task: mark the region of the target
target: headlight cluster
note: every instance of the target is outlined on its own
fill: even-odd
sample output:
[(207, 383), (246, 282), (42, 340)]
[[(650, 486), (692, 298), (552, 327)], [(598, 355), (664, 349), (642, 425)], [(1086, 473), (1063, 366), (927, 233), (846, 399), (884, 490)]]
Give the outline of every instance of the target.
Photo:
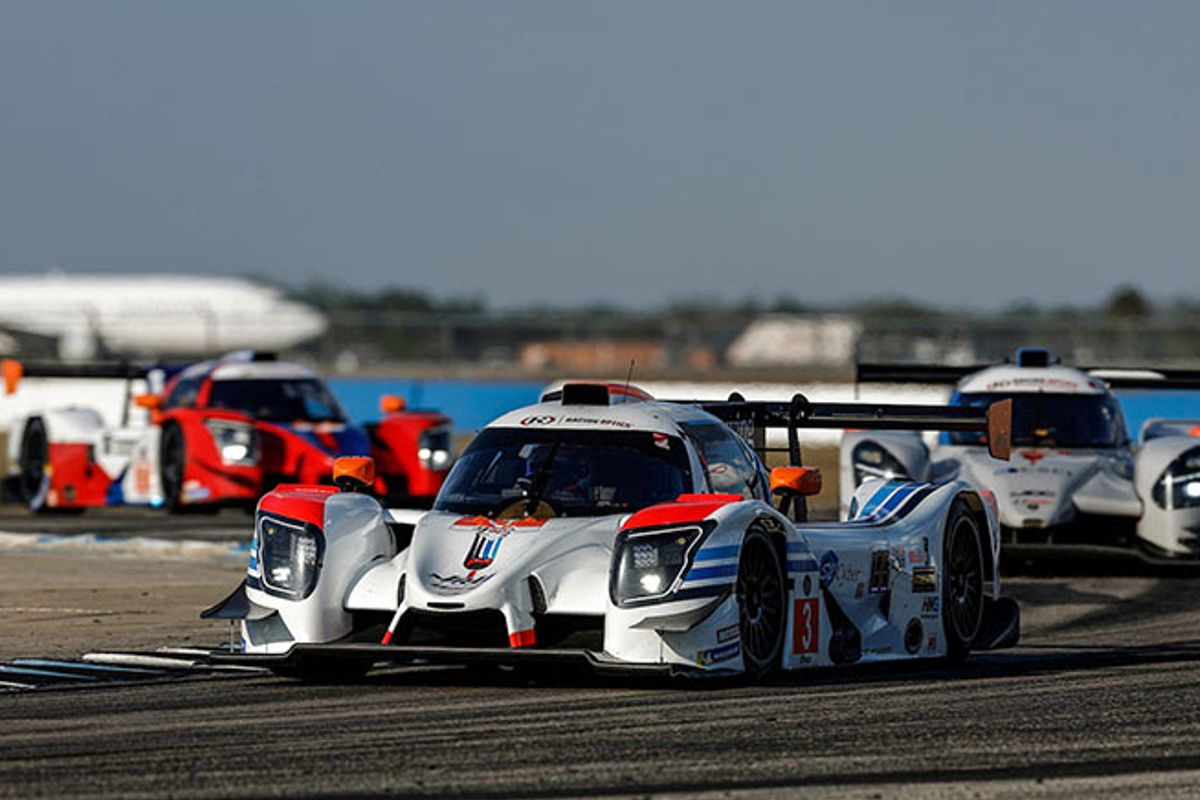
[(674, 529), (622, 533), (617, 540), (611, 580), (611, 593), (614, 602), (619, 606), (660, 599), (671, 593), (691, 564), (693, 551), (705, 531), (699, 526), (689, 526)]
[(912, 480), (906, 470), (896, 458), (875, 442), (867, 441), (858, 444), (852, 451), (852, 458), (856, 486), (861, 485), (867, 478), (880, 478), (886, 480)]
[(227, 465), (252, 466), (258, 464), (260, 453), (260, 445), (258, 431), (251, 425), (225, 420), (211, 419), (205, 421), (205, 425), (212, 436), (223, 463)]
[(426, 469), (437, 471), (449, 469), (452, 460), (451, 449), (451, 431), (449, 426), (442, 425), (429, 428), (420, 434), (418, 444), (418, 457), (422, 466)]
[(1200, 448), (1194, 448), (1185, 452), (1170, 464), (1153, 488), (1152, 495), (1154, 502), (1161, 508), (1168, 510), (1200, 506)]
[(318, 530), (313, 526), (290, 522), (262, 515), (259, 520), (259, 562), (262, 572), (262, 582), (267, 592), (295, 600), (300, 600), (309, 597), (316, 585), (323, 553), (323, 540)]

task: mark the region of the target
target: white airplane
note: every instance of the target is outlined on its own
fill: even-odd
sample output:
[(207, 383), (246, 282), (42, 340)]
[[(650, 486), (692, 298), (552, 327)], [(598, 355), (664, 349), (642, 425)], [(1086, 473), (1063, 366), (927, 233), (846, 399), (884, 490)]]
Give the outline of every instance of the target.
[(170, 274), (75, 275), (53, 272), (40, 276), (0, 276), (0, 329), (13, 333), (23, 332), (56, 338), (61, 359), (80, 362), (106, 353), (133, 356), (194, 357), (241, 349), (282, 350), (322, 334), (328, 323), (318, 311), (287, 298), (276, 288), (238, 277)]

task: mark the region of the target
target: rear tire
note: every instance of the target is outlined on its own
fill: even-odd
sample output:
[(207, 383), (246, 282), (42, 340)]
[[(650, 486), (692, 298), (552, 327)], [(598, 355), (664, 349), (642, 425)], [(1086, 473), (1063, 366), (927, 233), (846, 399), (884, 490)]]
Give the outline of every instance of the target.
[(947, 519), (943, 543), (942, 578), (942, 617), (946, 646), (946, 659), (952, 663), (964, 662), (982, 627), (984, 600), (984, 565), (979, 523), (964, 499), (959, 498), (954, 501)]
[(758, 526), (752, 526), (746, 533), (742, 545), (735, 591), (738, 604), (741, 645), (745, 675), (752, 680), (760, 680), (774, 674), (780, 668), (786, 623), (785, 567), (778, 548), (769, 535)]
[(42, 511), (45, 506), (45, 495), (43, 488), (46, 478), (46, 466), (49, 460), (49, 444), (44, 422), (39, 418), (33, 418), (28, 421), (23, 430), (18, 455), (18, 475), (17, 486), (20, 499), (32, 511)]

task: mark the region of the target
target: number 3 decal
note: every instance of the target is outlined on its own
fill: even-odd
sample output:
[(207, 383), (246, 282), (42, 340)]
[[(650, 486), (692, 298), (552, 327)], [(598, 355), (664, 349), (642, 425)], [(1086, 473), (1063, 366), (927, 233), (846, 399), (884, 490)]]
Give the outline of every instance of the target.
[(793, 638), (793, 654), (799, 654), (817, 653), (819, 644), (819, 600), (816, 598), (796, 599), (794, 603)]

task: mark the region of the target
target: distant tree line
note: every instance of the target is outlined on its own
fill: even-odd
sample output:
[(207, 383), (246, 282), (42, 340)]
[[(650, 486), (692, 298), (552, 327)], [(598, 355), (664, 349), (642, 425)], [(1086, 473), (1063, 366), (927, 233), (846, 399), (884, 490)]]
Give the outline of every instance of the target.
[[(910, 320), (933, 319), (964, 314), (904, 298), (875, 298), (839, 305), (819, 306), (786, 296), (765, 300), (748, 297), (733, 299), (710, 296), (696, 296), (673, 299), (656, 308), (636, 310), (608, 302), (568, 305), (499, 309), (491, 308), (482, 294), (438, 297), (426, 291), (394, 285), (371, 291), (347, 289), (326, 283), (313, 283), (291, 292), (300, 300), (328, 314), (414, 314), (469, 315), (503, 318), (543, 315), (585, 317), (592, 324), (633, 319), (650, 320), (685, 320), (698, 315), (745, 318), (771, 313), (848, 313), (866, 321), (901, 318)], [(1157, 305), (1135, 286), (1127, 284), (1116, 287), (1101, 304), (1092, 307), (1067, 305), (1043, 306), (1029, 300), (1016, 301), (1000, 311), (969, 313), (965, 316), (998, 317), (1022, 316), (1087, 317), (1101, 316), (1124, 320), (1195, 315), (1200, 312), (1200, 300), (1177, 300)]]

